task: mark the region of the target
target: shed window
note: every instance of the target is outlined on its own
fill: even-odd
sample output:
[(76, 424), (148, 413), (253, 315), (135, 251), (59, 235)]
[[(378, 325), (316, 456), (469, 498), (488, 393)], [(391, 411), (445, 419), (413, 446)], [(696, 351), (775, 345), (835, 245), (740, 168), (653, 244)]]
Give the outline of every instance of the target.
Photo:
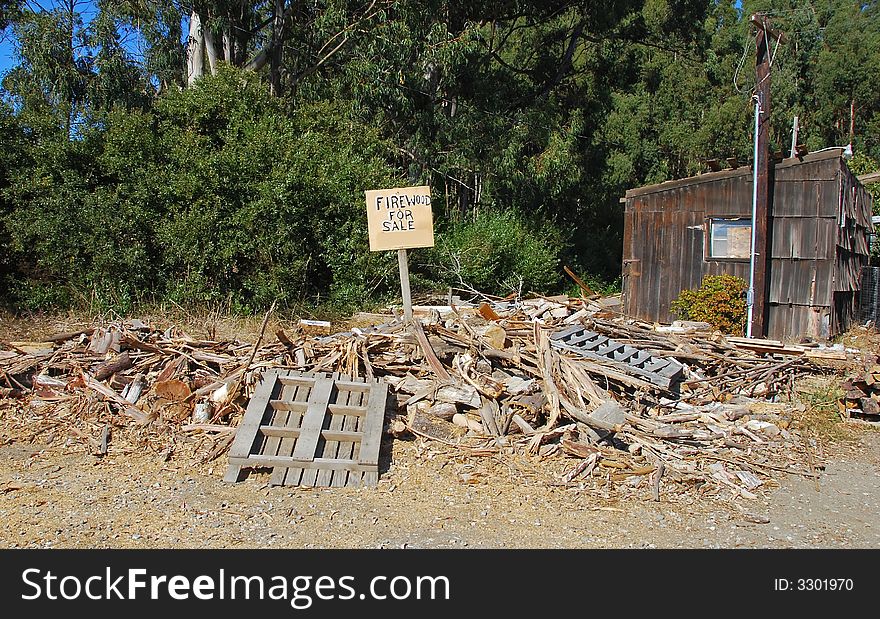
[(709, 219), (708, 224), (709, 229), (708, 238), (708, 246), (707, 257), (715, 259), (737, 259), (746, 260), (750, 259), (751, 243), (751, 219)]

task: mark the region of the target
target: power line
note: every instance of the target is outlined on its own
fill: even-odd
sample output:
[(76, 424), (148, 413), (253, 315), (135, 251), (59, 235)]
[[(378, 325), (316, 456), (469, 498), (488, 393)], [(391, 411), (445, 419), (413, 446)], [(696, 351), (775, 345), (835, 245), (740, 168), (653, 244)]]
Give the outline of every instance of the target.
[(751, 35), (747, 35), (742, 55), (735, 70), (733, 81), (734, 88), (738, 93), (743, 94), (745, 93), (745, 89), (741, 89), (738, 85), (738, 76), (744, 64), (744, 62), (751, 46), (752, 39)]

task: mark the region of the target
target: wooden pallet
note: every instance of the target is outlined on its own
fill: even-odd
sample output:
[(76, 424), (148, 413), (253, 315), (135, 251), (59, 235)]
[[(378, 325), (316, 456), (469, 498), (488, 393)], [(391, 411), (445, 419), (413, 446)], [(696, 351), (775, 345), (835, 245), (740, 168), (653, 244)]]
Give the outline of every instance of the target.
[(311, 374), (276, 369), (265, 371), (239, 426), (229, 454), (229, 467), (224, 481), (235, 482), (243, 479), (242, 468), (269, 467), (273, 469), (270, 480), (271, 485), (306, 486), (375, 486), (378, 481), (378, 459), (387, 394), (387, 384), (378, 380), (353, 379), (343, 375)]
[(575, 325), (551, 335), (551, 345), (561, 349), (569, 350), (585, 357), (598, 360), (603, 363), (629, 373), (635, 374), (664, 389), (670, 389), (684, 376), (684, 366), (672, 359), (656, 357), (647, 352), (615, 341), (598, 333), (590, 331), (579, 325)]

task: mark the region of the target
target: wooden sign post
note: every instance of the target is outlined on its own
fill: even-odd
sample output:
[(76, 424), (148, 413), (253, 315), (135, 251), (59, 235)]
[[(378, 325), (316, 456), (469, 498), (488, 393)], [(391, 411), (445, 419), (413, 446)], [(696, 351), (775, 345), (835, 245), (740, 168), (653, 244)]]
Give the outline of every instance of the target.
[(428, 186), (375, 190), (365, 191), (370, 251), (397, 250), (405, 321), (412, 322), (412, 306), (406, 249), (434, 246), (433, 224), (430, 191)]

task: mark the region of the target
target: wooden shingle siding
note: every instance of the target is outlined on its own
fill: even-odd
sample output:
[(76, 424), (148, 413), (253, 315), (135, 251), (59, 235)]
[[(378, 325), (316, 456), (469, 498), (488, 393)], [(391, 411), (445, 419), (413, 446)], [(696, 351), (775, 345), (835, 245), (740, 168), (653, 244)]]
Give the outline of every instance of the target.
[[(767, 297), (767, 337), (790, 340), (806, 335), (827, 338), (849, 325), (847, 316), (834, 317), (834, 306), (851, 307), (851, 297), (834, 299), (836, 294), (853, 294), (858, 289), (860, 269), (868, 262), (867, 232), (871, 229), (871, 198), (843, 162), (837, 149), (783, 161), (773, 170), (770, 201), (768, 286)], [(752, 174), (750, 167), (742, 167), (627, 191), (624, 238), (624, 313), (646, 321), (670, 322), (678, 317), (669, 312), (670, 305), (683, 289), (697, 289), (706, 275), (730, 274), (749, 280), (749, 260), (723, 260), (706, 258), (706, 221), (715, 218), (751, 218)]]
[(819, 219), (812, 217), (774, 217), (772, 221), (772, 232), (773, 244), (771, 250), (771, 258), (792, 259), (819, 259), (826, 260), (833, 255), (833, 247), (836, 234), (834, 219), (826, 218)]

